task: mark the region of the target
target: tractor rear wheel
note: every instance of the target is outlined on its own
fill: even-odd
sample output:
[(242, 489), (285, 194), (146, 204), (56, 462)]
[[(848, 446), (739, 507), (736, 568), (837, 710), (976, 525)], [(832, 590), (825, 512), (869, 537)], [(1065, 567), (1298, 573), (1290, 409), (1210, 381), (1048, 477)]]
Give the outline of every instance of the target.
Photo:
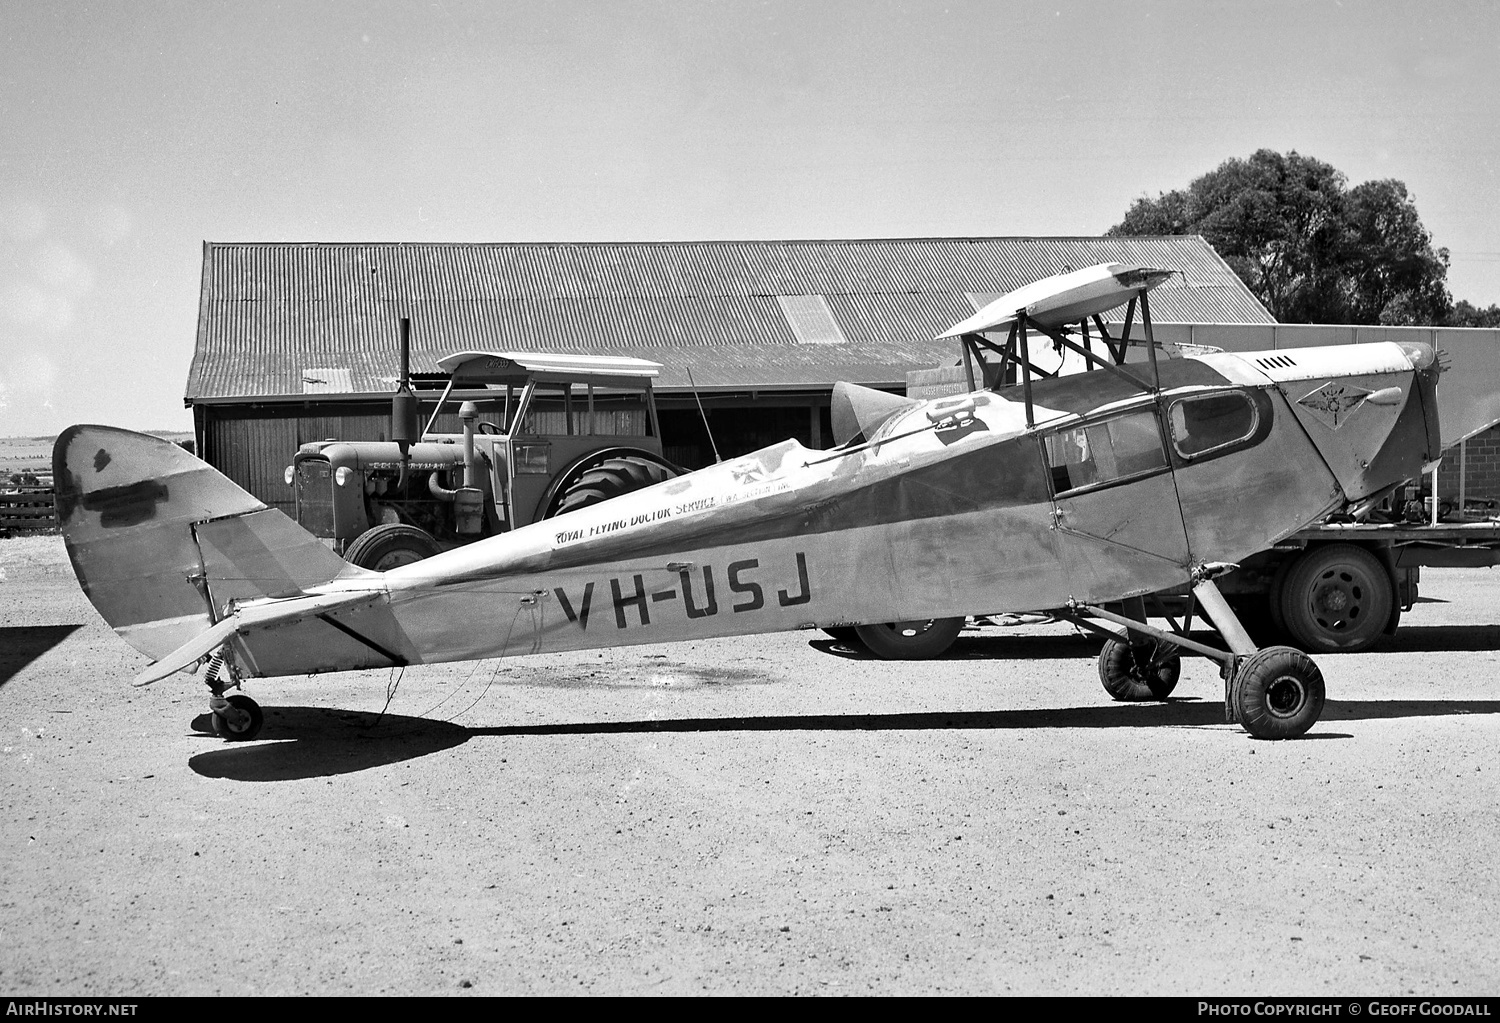
[(432, 536), (419, 528), (404, 524), (381, 524), (370, 529), (350, 543), (344, 554), (345, 560), (357, 566), (383, 572), (424, 559), (440, 552), (441, 547)]
[(676, 477), (678, 473), (669, 465), (640, 456), (621, 455), (608, 458), (585, 471), (560, 490), (551, 510), (545, 517), (551, 517), (593, 505)]

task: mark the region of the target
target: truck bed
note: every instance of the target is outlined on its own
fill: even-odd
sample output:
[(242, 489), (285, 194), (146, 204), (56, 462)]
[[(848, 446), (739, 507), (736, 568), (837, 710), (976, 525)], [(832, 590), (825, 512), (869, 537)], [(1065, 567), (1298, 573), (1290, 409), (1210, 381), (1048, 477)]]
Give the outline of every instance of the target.
[(1323, 524), (1298, 531), (1276, 545), (1277, 549), (1301, 548), (1311, 543), (1345, 542), (1378, 547), (1391, 547), (1396, 568), (1422, 566), (1445, 567), (1484, 567), (1500, 564), (1500, 521), (1426, 524), (1397, 523), (1385, 524)]

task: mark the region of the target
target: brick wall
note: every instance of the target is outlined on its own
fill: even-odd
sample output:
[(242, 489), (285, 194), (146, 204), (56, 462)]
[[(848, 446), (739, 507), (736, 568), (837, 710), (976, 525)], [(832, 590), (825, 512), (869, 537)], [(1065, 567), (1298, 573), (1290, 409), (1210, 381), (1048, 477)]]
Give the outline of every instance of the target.
[[(1465, 497), (1470, 498), (1487, 498), (1500, 499), (1500, 427), (1494, 427), (1469, 439), (1466, 443), (1466, 478)], [(1445, 454), (1439, 472), (1439, 492), (1443, 497), (1456, 499), (1459, 493), (1460, 450), (1456, 445)]]

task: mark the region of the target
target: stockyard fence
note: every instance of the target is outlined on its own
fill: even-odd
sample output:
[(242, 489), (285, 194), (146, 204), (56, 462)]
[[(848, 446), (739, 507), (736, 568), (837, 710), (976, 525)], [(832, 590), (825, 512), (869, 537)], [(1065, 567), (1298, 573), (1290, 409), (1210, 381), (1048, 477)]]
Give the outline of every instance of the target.
[(54, 490), (52, 477), (44, 474), (27, 474), (23, 477), (0, 478), (0, 537), (28, 534), (55, 532), (57, 527), (54, 505)]

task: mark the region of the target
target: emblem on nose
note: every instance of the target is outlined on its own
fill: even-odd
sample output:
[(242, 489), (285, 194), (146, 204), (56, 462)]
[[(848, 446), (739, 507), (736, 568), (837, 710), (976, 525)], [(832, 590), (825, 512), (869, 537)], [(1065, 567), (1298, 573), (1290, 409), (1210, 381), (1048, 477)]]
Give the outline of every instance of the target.
[(1312, 412), (1314, 416), (1330, 428), (1336, 430), (1344, 424), (1356, 409), (1370, 397), (1372, 392), (1344, 383), (1330, 381), (1299, 399), (1297, 403)]

